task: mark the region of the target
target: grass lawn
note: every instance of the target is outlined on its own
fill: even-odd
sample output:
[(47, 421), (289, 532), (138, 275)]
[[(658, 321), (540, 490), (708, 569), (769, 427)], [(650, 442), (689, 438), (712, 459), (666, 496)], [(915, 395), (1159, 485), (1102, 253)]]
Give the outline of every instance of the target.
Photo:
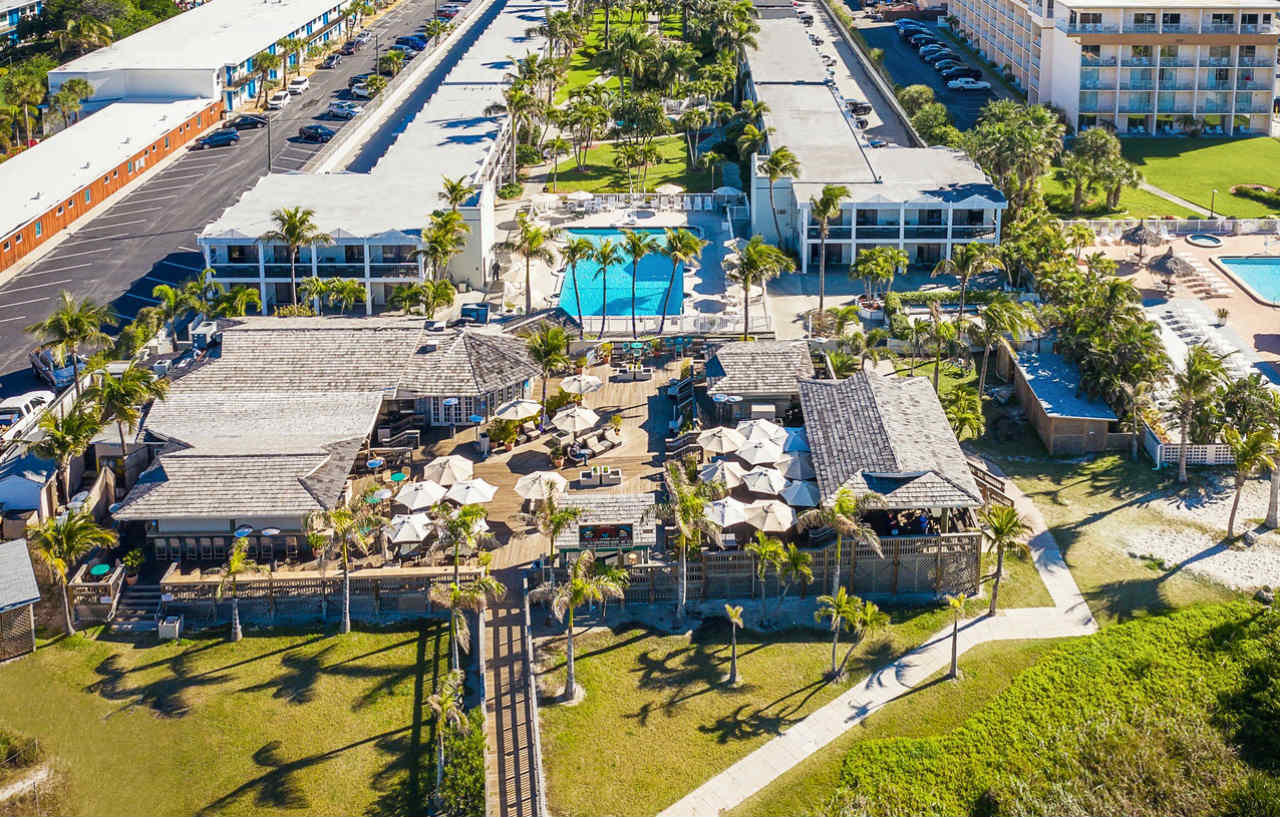
[(1124, 155), (1138, 166), (1148, 182), (1208, 209), (1212, 200), (1217, 214), (1236, 217), (1260, 217), (1273, 212), (1264, 204), (1230, 194), (1233, 185), (1251, 183), (1280, 187), (1280, 142), (1270, 136), (1244, 139), (1193, 139), (1183, 138), (1122, 140)]
[[(570, 92), (589, 85), (606, 70), (612, 70), (614, 66), (605, 64), (604, 58), (599, 53), (603, 45), (605, 11), (598, 8), (594, 13), (592, 25), (585, 35), (583, 43), (571, 57), (563, 85), (557, 91), (553, 100), (557, 105), (567, 100)], [(630, 26), (631, 14), (615, 8), (611, 21), (610, 32), (611, 38)], [(674, 31), (670, 17), (664, 20), (661, 27), (665, 35), (679, 37), (679, 18), (677, 14), (674, 18)], [(602, 83), (611, 89), (617, 89), (620, 84), (616, 77), (611, 77)], [(645, 24), (638, 17), (633, 25), (638, 28)]]
[(986, 642), (960, 656), (961, 683), (948, 683), (940, 672), (907, 696), (890, 703), (778, 778), (764, 789), (728, 812), (733, 817), (794, 817), (798, 815), (819, 814), (840, 783), (840, 774), (845, 755), (863, 742), (886, 738), (909, 738), (941, 735), (963, 723), (971, 714), (1009, 686), (1017, 675), (1064, 642), (1057, 640)]
[[(586, 161), (581, 169), (577, 168), (572, 158), (562, 161), (558, 168), (558, 176), (555, 187), (557, 192), (571, 192), (577, 190), (605, 193), (628, 193), (628, 177), (626, 171), (613, 166), (615, 151), (613, 144), (598, 144), (587, 152)], [(678, 184), (690, 192), (710, 192), (711, 174), (709, 170), (692, 168), (688, 165), (686, 144), (682, 135), (655, 140), (662, 158), (659, 164), (649, 168), (645, 186), (651, 191), (659, 185), (669, 182)]]
[(324, 814), (380, 814), (403, 793), (409, 760), (420, 751), (431, 757), (431, 728), (415, 718), (447, 664), (447, 628), (434, 622), (417, 629), (329, 635), (249, 635), (237, 645), (213, 637), (144, 647), (78, 637), (45, 644), (33, 655), (0, 668), (0, 723), (40, 740), (45, 753), (67, 774), (67, 813), (96, 815), (317, 813)]
[[(1201, 217), (1192, 211), (1145, 190), (1127, 188), (1122, 191), (1118, 209), (1107, 210), (1105, 196), (1100, 190), (1091, 196), (1087, 192), (1084, 205), (1078, 218), (1098, 219), (1103, 218), (1156, 218), (1166, 216), (1191, 219)], [(1064, 219), (1077, 218), (1073, 211), (1073, 186), (1068, 182), (1058, 178), (1058, 171), (1052, 171), (1040, 179), (1047, 204), (1054, 215)]]

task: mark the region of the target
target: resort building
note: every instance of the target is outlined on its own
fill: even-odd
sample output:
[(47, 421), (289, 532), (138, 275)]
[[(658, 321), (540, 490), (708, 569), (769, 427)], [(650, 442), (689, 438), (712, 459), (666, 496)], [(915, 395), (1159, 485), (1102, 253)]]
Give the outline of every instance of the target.
[(1213, 135), (1264, 135), (1270, 133), (1275, 80), (1277, 30), (1275, 16), (1280, 10), (1275, 0), (1219, 0), (1215, 2), (1110, 2), (1106, 0), (955, 0), (948, 6), (958, 29), (982, 54), (1007, 70), (1032, 101), (1060, 107), (1078, 131), (1100, 125), (1128, 135), (1171, 135), (1196, 128)]
[(350, 319), (334, 318), (246, 318), (224, 328), (219, 346), (200, 362), (169, 372), (175, 382), (166, 400), (155, 402), (141, 425), (138, 439), (155, 450), (155, 461), (141, 476), (113, 515), (117, 520), (142, 524), (142, 534), (159, 558), (224, 561), (236, 529), (249, 529), (250, 555), (263, 560), (308, 558), (304, 533), (308, 515), (336, 507), (350, 497), (352, 472), (384, 443), (383, 429), (467, 423), (473, 413), (487, 419), (501, 402), (526, 395), (535, 370), (518, 338), (475, 330), (441, 333), (427, 332), (423, 318)]
[(43, 0), (0, 0), (0, 47), (15, 45), (20, 42), (18, 28), (22, 21), (39, 15), (43, 10)]
[(510, 55), (538, 49), (542, 41), (525, 33), (545, 11), (500, 0), (490, 0), (491, 6), (472, 15), (469, 29), (454, 47), (462, 55), (446, 74), (426, 77), (430, 94), (423, 108), (412, 115), (368, 172), (276, 173), (265, 176), (201, 233), (198, 242), (218, 281), (226, 285), (249, 284), (259, 288), (265, 315), (274, 304), (289, 303), (289, 250), (284, 246), (262, 242), (259, 237), (273, 228), (270, 216), (276, 209), (301, 205), (315, 209), (315, 222), (335, 243), (301, 249), (300, 275), (361, 280), (365, 284), (367, 312), (379, 311), (397, 285), (422, 281), (426, 274), (421, 256), (421, 234), (431, 212), (447, 205), (440, 201), (443, 176), (468, 179), (478, 191), (458, 209), (469, 228), (464, 250), (451, 260), (444, 275), (460, 285), (482, 290), (494, 277), (495, 193), (509, 154), (510, 126), (506, 116), (484, 116), (482, 111), (501, 100), (511, 66)]
[(1016, 358), (1010, 359), (1005, 349), (1001, 346), (997, 368), (1012, 380), (1015, 395), (1051, 456), (1072, 456), (1128, 448), (1132, 436), (1121, 429), (1118, 416), (1101, 399), (1084, 394), (1078, 367), (1049, 350), (1020, 352)]
[[(86, 114), (114, 101), (162, 100), (180, 98), (204, 98), (221, 101), (228, 111), (258, 96), (262, 77), (253, 64), (253, 56), (262, 51), (276, 53), (276, 41), (291, 37), (315, 46), (339, 37), (346, 0), (216, 0), (191, 9), (60, 66), (49, 73), (49, 93), (55, 93), (67, 79), (83, 78), (93, 86), (94, 94), (85, 103)], [(298, 54), (288, 55), (289, 67), (297, 65)], [(278, 79), (278, 71), (272, 71), (268, 78)]]
[(556, 537), (553, 543), (555, 556), (562, 567), (584, 550), (592, 550), (599, 559), (629, 565), (649, 561), (650, 553), (657, 547), (657, 508), (654, 494), (604, 494), (600, 493), (580, 494), (569, 493), (558, 500), (560, 508), (578, 508), (578, 513)]
[(787, 341), (742, 341), (726, 343), (718, 348), (706, 364), (707, 393), (714, 400), (723, 399), (720, 421), (761, 418), (773, 420), (800, 406), (798, 380), (814, 377), (813, 361), (807, 340)]
[[(829, 223), (827, 264), (839, 266), (851, 264), (859, 251), (878, 246), (891, 246), (906, 250), (911, 264), (930, 266), (952, 254), (954, 247), (975, 241), (996, 244), (1006, 199), (961, 151), (885, 144), (870, 139), (857, 127), (857, 117), (850, 112), (849, 104), (871, 98), (866, 92), (857, 100), (842, 97), (808, 38), (808, 32), (794, 13), (760, 19), (759, 47), (748, 52), (748, 96), (769, 106), (763, 122), (769, 130), (767, 146), (751, 160), (751, 231), (800, 253), (801, 272), (818, 263), (822, 241), (810, 202), (819, 197), (826, 185), (844, 185), (849, 191), (838, 219)], [(795, 154), (801, 167), (797, 178), (780, 178), (772, 188), (759, 168), (770, 152), (784, 145)], [(897, 116), (892, 110), (880, 111), (881, 118)]]
[(161, 102), (122, 102), (112, 104), (0, 164), (0, 264), (0, 270), (7, 268), (145, 173), (148, 168), (190, 142), (219, 119), (221, 103), (208, 97)]
[(34, 651), (36, 646), (35, 638), (34, 605), (40, 601), (41, 595), (35, 576), (27, 543), (23, 538), (0, 542), (0, 661), (5, 661)]

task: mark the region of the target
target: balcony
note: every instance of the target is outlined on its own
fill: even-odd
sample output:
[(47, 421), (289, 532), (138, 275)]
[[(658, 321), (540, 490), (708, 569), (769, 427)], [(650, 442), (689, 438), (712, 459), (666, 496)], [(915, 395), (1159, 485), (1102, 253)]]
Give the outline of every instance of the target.
[[(852, 229), (850, 225), (830, 225), (828, 228), (828, 240), (851, 239)], [(820, 226), (814, 225), (808, 226), (808, 237), (812, 239), (821, 239), (821, 234)]]
[(1233, 23), (1204, 23), (1200, 33), (1233, 33), (1237, 31), (1237, 26)]
[(1080, 113), (1113, 113), (1115, 106), (1114, 100), (1106, 100), (1104, 101), (1082, 102), (1079, 107)]
[(1199, 63), (1201, 67), (1230, 67), (1232, 63), (1231, 57), (1206, 57), (1201, 59)]
[(923, 226), (915, 225), (907, 225), (904, 234), (904, 238), (909, 239), (928, 239), (933, 238), (944, 239), (947, 234), (947, 227), (934, 225)]
[(1194, 57), (1182, 57), (1184, 56), (1166, 58), (1162, 56), (1159, 61), (1160, 67), (1193, 67), (1196, 63)]
[(1127, 113), (1142, 114), (1154, 112), (1154, 104), (1149, 100), (1144, 101), (1138, 100), (1123, 100), (1122, 98), (1118, 106), (1118, 113)]
[(370, 277), (375, 278), (400, 278), (417, 280), (419, 275), (417, 263), (372, 263), (370, 267)]
[(1199, 85), (1199, 89), (1204, 90), (1229, 90), (1233, 89), (1233, 84), (1228, 81), (1206, 80)]
[(882, 224), (880, 225), (858, 226), (857, 231), (858, 239), (897, 238), (900, 233), (900, 226), (895, 224)]
[(1094, 23), (1085, 24), (1077, 23), (1069, 23), (1060, 20), (1055, 23), (1057, 28), (1073, 35), (1095, 33), (1120, 33), (1120, 26), (1116, 24)]
[(1164, 24), (1160, 30), (1164, 33), (1198, 33), (1198, 26), (1194, 23), (1179, 23), (1177, 24)]
[(221, 263), (213, 265), (214, 275), (217, 278), (233, 278), (238, 279), (247, 278), (258, 279), (259, 275), (258, 263), (245, 264)]
[(1270, 91), (1273, 85), (1253, 80), (1255, 81), (1242, 81), (1236, 83), (1236, 90), (1259, 91), (1263, 90)]
[(1210, 100), (1204, 100), (1198, 106), (1198, 112), (1203, 113), (1230, 113), (1233, 107), (1228, 103)]
[(1122, 81), (1119, 86), (1120, 90), (1148, 91), (1154, 89), (1154, 82), (1150, 80), (1142, 80), (1138, 81)]
[(1262, 24), (1240, 24), (1240, 33), (1256, 34), (1259, 33), (1273, 33), (1277, 30), (1275, 25), (1270, 23)]
[(1096, 66), (1105, 67), (1109, 66), (1113, 67), (1117, 65), (1117, 60), (1115, 56), (1107, 57), (1094, 57), (1087, 55), (1082, 55), (1081, 62), (1082, 67), (1094, 67)]
[(1168, 91), (1189, 91), (1194, 89), (1194, 84), (1188, 81), (1175, 82), (1161, 82), (1158, 89), (1163, 92)]
[(1132, 23), (1125, 26), (1125, 33), (1157, 33), (1158, 29), (1158, 25), (1154, 23)]
[(1157, 113), (1164, 114), (1177, 113), (1175, 114), (1189, 113), (1193, 110), (1190, 102), (1179, 102), (1171, 104), (1166, 104), (1162, 102), (1158, 104)]
[(322, 262), (317, 265), (318, 276), (322, 278), (364, 278), (365, 271), (363, 263), (356, 264), (336, 263), (326, 263)]
[(1114, 90), (1115, 86), (1114, 80), (1109, 82), (1101, 80), (1081, 80), (1080, 87), (1081, 90)]
[(1127, 67), (1150, 67), (1154, 66), (1154, 62), (1153, 58), (1147, 57), (1131, 57), (1124, 57), (1121, 61), (1121, 65)]
[(1250, 102), (1238, 102), (1235, 108), (1235, 113), (1268, 113), (1271, 109), (1267, 103), (1252, 101)]
[(1252, 57), (1242, 56), (1237, 59), (1237, 65), (1244, 67), (1264, 67), (1271, 68), (1274, 64), (1274, 59), (1268, 56), (1256, 56)]
[[(264, 273), (267, 278), (290, 278), (290, 266), (287, 264), (266, 264), (264, 268)], [(310, 268), (309, 264), (300, 264), (297, 268), (297, 273), (299, 277), (304, 277), (310, 274)]]
[(994, 223), (987, 225), (977, 225), (953, 226), (952, 231), (952, 236), (953, 240), (965, 240), (991, 238), (996, 238), (996, 231)]

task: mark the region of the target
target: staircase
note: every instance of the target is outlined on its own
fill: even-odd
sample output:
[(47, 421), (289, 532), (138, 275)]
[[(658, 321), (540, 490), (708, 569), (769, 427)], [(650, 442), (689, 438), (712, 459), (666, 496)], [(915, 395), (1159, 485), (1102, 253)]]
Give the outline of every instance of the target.
[(136, 584), (131, 586), (126, 585), (122, 591), (116, 610), (116, 614), (112, 621), (112, 631), (119, 633), (130, 633), (153, 632), (157, 630), (157, 617), (161, 604), (161, 586)]

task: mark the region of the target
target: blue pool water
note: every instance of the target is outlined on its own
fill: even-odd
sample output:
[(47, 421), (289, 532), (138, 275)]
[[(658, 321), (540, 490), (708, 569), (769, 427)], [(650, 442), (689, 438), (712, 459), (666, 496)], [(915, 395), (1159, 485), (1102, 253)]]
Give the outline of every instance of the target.
[[(631, 312), (631, 294), (632, 272), (631, 258), (622, 251), (623, 262), (609, 267), (603, 279), (597, 276), (601, 266), (593, 261), (580, 261), (577, 266), (577, 288), (581, 303), (581, 313), (585, 316), (629, 316)], [(651, 254), (640, 260), (636, 280), (636, 315), (652, 316), (662, 314), (662, 300), (666, 294), (665, 314), (681, 314), (683, 301), (683, 264), (677, 271), (669, 294), (666, 289), (671, 281), (671, 264), (665, 255)], [(566, 267), (558, 304), (571, 316), (576, 317), (579, 312), (574, 286), (574, 272)], [(605, 239), (619, 245), (623, 237), (620, 230), (611, 228), (584, 229), (567, 230), (569, 234), (586, 238), (598, 247)], [(661, 245), (665, 245), (664, 231), (642, 228), (639, 232), (655, 235)], [(607, 309), (603, 302), (607, 293)]]
[(1280, 257), (1223, 257), (1218, 260), (1237, 278), (1249, 287), (1260, 297), (1275, 304), (1280, 304)]

